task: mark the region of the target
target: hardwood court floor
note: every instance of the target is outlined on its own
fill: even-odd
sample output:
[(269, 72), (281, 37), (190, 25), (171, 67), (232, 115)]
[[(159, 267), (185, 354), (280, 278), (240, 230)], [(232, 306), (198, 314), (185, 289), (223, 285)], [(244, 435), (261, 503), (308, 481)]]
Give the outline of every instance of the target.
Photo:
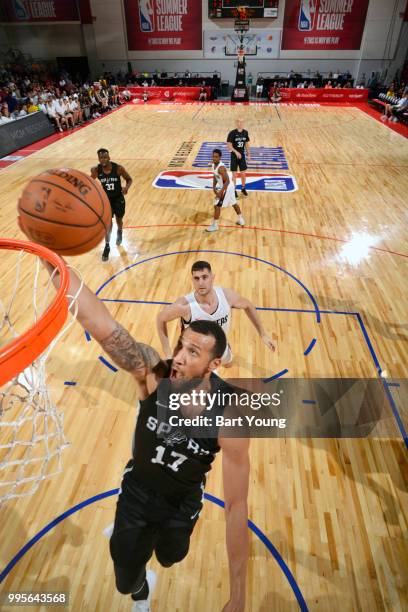
[[(112, 312), (138, 339), (159, 347), (154, 321), (160, 306), (151, 302), (169, 302), (190, 291), (189, 268), (197, 258), (210, 260), (219, 284), (235, 288), (261, 308), (260, 317), (279, 345), (276, 354), (267, 352), (242, 312), (234, 312), (231, 341), (236, 360), (228, 376), (267, 377), (288, 369), (287, 377), (377, 377), (379, 366), (388, 380), (408, 377), (406, 194), (408, 190), (408, 141), (355, 108), (284, 106), (227, 106), (127, 106), (1, 172), (0, 177), (0, 234), (22, 238), (15, 224), (15, 205), (26, 179), (50, 167), (73, 167), (86, 171), (96, 162), (96, 149), (108, 146), (112, 159), (123, 164), (135, 180), (128, 196), (124, 247), (113, 247), (109, 263), (100, 262), (100, 248), (73, 261), (93, 291), (126, 266), (137, 264), (111, 281), (101, 292), (101, 298), (123, 301), (107, 302)], [(251, 446), (250, 518), (278, 549), (310, 611), (405, 611), (408, 605), (407, 486), (408, 451), (390, 408), (390, 436), (369, 439), (255, 440)], [(43, 483), (33, 497), (12, 501), (1, 509), (1, 559), (3, 568), (18, 550), (56, 516), (86, 499), (119, 486), (121, 471), (129, 456), (136, 401), (134, 385), (126, 373), (114, 373), (97, 358), (102, 354), (95, 342), (87, 342), (79, 326), (74, 326), (49, 359), (49, 382), (53, 396), (65, 416), (65, 433), (72, 445), (63, 453), (64, 473)], [(57, 525), (20, 560), (2, 584), (2, 591), (70, 591), (70, 610), (129, 611), (129, 599), (116, 594), (107, 544), (101, 530), (113, 520), (115, 497), (107, 497), (87, 506)], [(203, 191), (154, 189), (151, 182), (167, 166), (183, 142), (195, 143), (183, 169), (189, 169), (203, 141), (224, 141), (236, 118), (243, 117), (254, 146), (282, 147), (300, 189), (292, 193), (252, 193), (242, 204), (247, 228), (236, 228), (234, 211), (223, 212), (221, 231), (212, 236), (203, 232), (212, 212), (211, 195)], [(179, 566), (160, 572), (153, 611), (217, 612), (228, 599), (228, 580), (222, 508), (207, 500), (187, 558)], [(256, 534), (251, 532), (247, 611), (288, 611), (300, 609), (296, 594), (276, 559)], [(219, 459), (209, 477), (207, 492), (222, 499), (221, 468)], [(1, 257), (2, 291), (10, 291), (7, 256)], [(406, 410), (396, 388), (392, 389), (405, 430), (408, 425)], [(323, 313), (317, 324), (311, 293)], [(304, 355), (313, 338), (317, 342), (308, 355)], [(179, 328), (171, 326), (173, 341)], [(65, 386), (64, 381), (75, 381), (77, 386)]]

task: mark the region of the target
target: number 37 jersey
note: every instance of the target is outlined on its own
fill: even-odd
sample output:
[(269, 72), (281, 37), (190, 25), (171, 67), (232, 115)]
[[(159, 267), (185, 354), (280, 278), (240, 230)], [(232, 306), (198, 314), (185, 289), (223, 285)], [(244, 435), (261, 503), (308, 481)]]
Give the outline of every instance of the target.
[(111, 162), (112, 169), (110, 173), (108, 174), (105, 173), (101, 164), (98, 165), (97, 170), (98, 174), (98, 178), (102, 185), (107, 195), (110, 200), (114, 200), (118, 199), (122, 197), (122, 191), (121, 178), (118, 172), (118, 163)]

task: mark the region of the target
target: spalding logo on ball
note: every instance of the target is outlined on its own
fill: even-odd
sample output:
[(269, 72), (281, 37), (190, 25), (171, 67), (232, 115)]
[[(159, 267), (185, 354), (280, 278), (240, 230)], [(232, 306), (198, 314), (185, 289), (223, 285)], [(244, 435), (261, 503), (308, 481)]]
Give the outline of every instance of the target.
[(31, 179), (25, 187), (18, 203), (18, 210), (22, 227), (27, 236), (35, 242), (47, 247), (61, 255), (78, 255), (89, 251), (99, 244), (104, 237), (111, 224), (112, 215), (110, 203), (105, 192), (99, 183), (79, 170), (67, 168), (49, 170)]

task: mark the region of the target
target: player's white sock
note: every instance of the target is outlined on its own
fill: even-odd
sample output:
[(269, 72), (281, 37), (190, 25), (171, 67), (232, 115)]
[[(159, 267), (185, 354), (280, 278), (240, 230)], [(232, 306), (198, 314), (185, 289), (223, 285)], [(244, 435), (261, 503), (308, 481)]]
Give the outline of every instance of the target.
[(244, 226), (245, 225), (245, 221), (242, 214), (238, 216), (238, 219), (236, 223), (237, 224), (241, 226)]
[(207, 228), (206, 229), (207, 232), (214, 232), (218, 230), (218, 223), (214, 218), (212, 225)]

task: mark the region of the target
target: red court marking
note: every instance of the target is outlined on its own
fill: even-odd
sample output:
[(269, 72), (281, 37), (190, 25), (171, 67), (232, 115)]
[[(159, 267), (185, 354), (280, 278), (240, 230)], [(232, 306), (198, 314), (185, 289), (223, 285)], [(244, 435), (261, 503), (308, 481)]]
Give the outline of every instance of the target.
[[(334, 241), (342, 243), (346, 243), (350, 241), (348, 240), (330, 236), (325, 236), (308, 233), (277, 229), (265, 227), (251, 226), (238, 227), (235, 225), (224, 225), (220, 224), (219, 227), (227, 229), (234, 229), (238, 231), (245, 230), (268, 231), (276, 233), (286, 234), (307, 237), (311, 237), (321, 239)], [(204, 228), (210, 226), (207, 224), (150, 224), (148, 225), (126, 226), (123, 229), (140, 229), (164, 227), (188, 227), (197, 228), (202, 227)], [(406, 258), (408, 258), (407, 254), (396, 252), (378, 247), (371, 246), (368, 248), (381, 252)]]

